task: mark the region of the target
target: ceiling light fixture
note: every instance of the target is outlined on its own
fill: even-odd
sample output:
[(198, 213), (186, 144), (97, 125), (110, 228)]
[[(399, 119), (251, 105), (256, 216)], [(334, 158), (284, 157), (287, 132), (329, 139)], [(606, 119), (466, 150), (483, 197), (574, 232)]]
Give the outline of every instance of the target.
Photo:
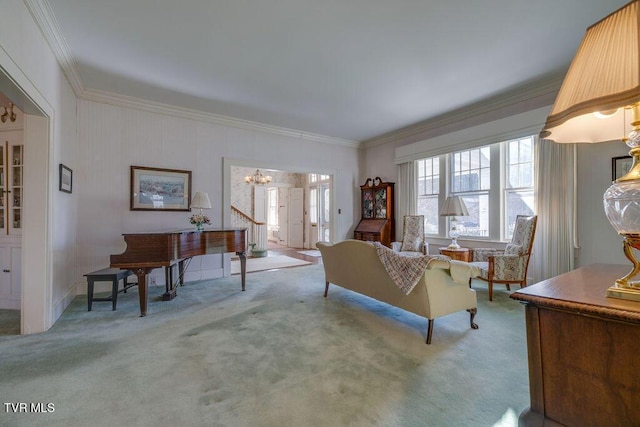
[(244, 177), (245, 183), (250, 184), (264, 185), (269, 183), (273, 180), (271, 176), (263, 176), (261, 172), (257, 169), (254, 175), (249, 175)]
[(9, 102), (8, 107), (2, 106), (3, 110), (4, 108), (4, 112), (0, 117), (0, 122), (5, 123), (9, 118), (10, 122), (15, 122), (17, 116), (13, 109), (14, 105), (13, 103)]

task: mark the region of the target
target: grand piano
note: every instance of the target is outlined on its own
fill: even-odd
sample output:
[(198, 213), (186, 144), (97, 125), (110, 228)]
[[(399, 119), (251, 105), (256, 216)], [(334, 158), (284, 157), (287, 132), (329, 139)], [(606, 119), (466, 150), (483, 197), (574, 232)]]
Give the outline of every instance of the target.
[(240, 257), (242, 292), (245, 288), (247, 237), (247, 228), (215, 228), (202, 231), (188, 230), (151, 233), (137, 233), (123, 234), (127, 247), (124, 253), (110, 256), (110, 267), (132, 270), (138, 278), (139, 300), (141, 316), (146, 316), (147, 308), (147, 275), (151, 270), (162, 267), (169, 268), (175, 263), (199, 255), (234, 252)]

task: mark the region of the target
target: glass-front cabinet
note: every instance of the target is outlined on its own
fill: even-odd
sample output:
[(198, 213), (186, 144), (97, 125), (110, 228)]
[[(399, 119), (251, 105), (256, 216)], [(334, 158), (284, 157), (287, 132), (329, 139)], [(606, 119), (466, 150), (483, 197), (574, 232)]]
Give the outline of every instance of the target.
[(24, 225), (24, 168), (25, 158), (23, 129), (10, 123), (0, 123), (0, 309), (20, 309), (22, 298), (21, 280), (22, 229)]
[(361, 190), (361, 202), (362, 216), (361, 220), (354, 231), (354, 239), (369, 241), (377, 241), (390, 247), (395, 238), (394, 211), (394, 183), (388, 182), (383, 182), (378, 176), (374, 179), (368, 178), (364, 185), (360, 186)]
[(0, 153), (0, 233), (11, 235), (17, 235), (21, 234), (22, 224), (23, 187), (24, 163), (24, 148), (22, 144), (11, 144), (6, 140), (4, 146)]

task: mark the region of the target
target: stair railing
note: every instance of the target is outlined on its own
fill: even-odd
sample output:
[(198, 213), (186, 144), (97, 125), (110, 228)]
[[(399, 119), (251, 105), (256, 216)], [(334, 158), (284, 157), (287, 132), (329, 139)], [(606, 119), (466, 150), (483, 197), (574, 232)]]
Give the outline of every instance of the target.
[(260, 222), (256, 221), (248, 215), (232, 205), (231, 208), (231, 222), (233, 227), (248, 228), (248, 239), (254, 255), (266, 253), (267, 247), (267, 224), (264, 222)]

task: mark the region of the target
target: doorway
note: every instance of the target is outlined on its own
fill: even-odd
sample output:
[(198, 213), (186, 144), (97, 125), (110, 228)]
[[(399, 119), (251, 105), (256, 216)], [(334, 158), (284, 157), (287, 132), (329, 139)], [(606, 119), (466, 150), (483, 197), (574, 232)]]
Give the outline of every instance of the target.
[(0, 49), (0, 91), (13, 101), (17, 108), (24, 113), (24, 162), (30, 166), (23, 171), (23, 192), (21, 203), (30, 208), (21, 214), (22, 228), (20, 257), (24, 265), (21, 270), (20, 291), (20, 334), (28, 334), (46, 331), (53, 324), (52, 289), (53, 278), (51, 274), (51, 203), (49, 189), (49, 181), (50, 171), (53, 167), (51, 159), (51, 137), (54, 133), (52, 123), (48, 118), (53, 116), (53, 109), (40, 92), (15, 64), (7, 54)]
[(13, 310), (18, 313), (2, 313), (0, 319), (4, 319), (2, 323), (18, 318), (18, 331), (21, 304), (22, 228), (24, 190), (23, 181), (26, 166), (24, 160), (24, 126), (25, 114), (5, 95), (0, 92), (0, 310)]
[(223, 218), (224, 223), (233, 226), (231, 219), (227, 214), (226, 209), (232, 206), (237, 207), (245, 206), (248, 214), (252, 216), (254, 210), (251, 186), (237, 183), (244, 181), (245, 174), (253, 174), (259, 167), (260, 173), (267, 174), (273, 179), (266, 186), (265, 208), (268, 227), (268, 239), (270, 248), (291, 248), (314, 249), (317, 241), (331, 238), (333, 225), (331, 208), (334, 195), (332, 187), (332, 172), (321, 174), (295, 170), (295, 168), (258, 165), (249, 161), (224, 158), (225, 180), (222, 205), (226, 207)]

